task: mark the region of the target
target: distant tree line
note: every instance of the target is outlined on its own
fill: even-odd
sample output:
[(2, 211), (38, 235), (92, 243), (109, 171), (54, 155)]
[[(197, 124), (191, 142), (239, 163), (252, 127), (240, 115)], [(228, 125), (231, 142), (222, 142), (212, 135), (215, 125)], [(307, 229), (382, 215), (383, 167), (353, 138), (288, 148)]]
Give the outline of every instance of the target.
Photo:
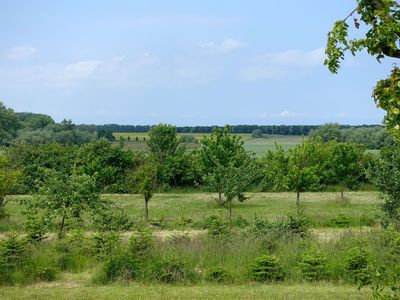
[[(317, 129), (320, 125), (230, 125), (230, 132), (236, 134), (242, 133), (243, 134), (251, 134), (255, 130), (259, 129), (264, 134), (297, 135), (302, 135), (306, 136), (313, 129)], [(104, 131), (119, 132), (124, 133), (131, 132), (142, 133), (147, 132), (151, 129), (152, 125), (128, 125), (108, 124), (103, 125), (88, 125), (91, 126), (95, 126), (97, 132)], [(223, 126), (212, 125), (214, 126), (177, 126), (176, 129), (177, 133), (211, 133), (215, 127), (216, 128), (223, 129)]]
[(324, 142), (334, 141), (341, 142), (346, 142), (358, 144), (362, 145), (368, 149), (382, 149), (383, 147), (395, 145), (396, 143), (392, 136), (388, 132), (384, 127), (380, 126), (369, 126), (349, 127), (345, 127), (340, 125), (336, 123), (330, 123), (319, 126), (321, 127), (311, 130), (309, 137), (312, 139), (320, 139)]

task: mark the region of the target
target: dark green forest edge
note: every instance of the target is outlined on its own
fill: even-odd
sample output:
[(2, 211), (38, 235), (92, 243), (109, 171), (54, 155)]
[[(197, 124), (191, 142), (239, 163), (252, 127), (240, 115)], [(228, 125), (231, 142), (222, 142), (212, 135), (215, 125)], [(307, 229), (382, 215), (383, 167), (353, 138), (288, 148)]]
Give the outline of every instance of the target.
[[(207, 283), (240, 284), (251, 282), (283, 282), (289, 284), (320, 282), (358, 287), (371, 286), (373, 294), (398, 297), (400, 264), (400, 213), (399, 209), (400, 147), (379, 127), (344, 128), (336, 124), (328, 124), (311, 130), (308, 138), (304, 138), (303, 143), (285, 150), (279, 145), (258, 158), (244, 150), (240, 136), (232, 134), (230, 127), (216, 128), (202, 138), (198, 148), (190, 150), (178, 136), (176, 127), (164, 124), (152, 126), (148, 132), (147, 151), (136, 151), (124, 147), (124, 143), (113, 143), (104, 137), (104, 131), (75, 125), (70, 121), (56, 123), (46, 115), (14, 112), (1, 105), (0, 208), (0, 283), (5, 286), (60, 280), (64, 274), (91, 273), (90, 283), (95, 285), (126, 281), (191, 284)], [(362, 138), (364, 131), (376, 132), (375, 152), (367, 151), (372, 144), (347, 142), (350, 135), (355, 140)], [(179, 213), (166, 207), (161, 213), (158, 207), (170, 197), (176, 198), (171, 205), (187, 205), (189, 214)], [(283, 210), (269, 215), (261, 206), (288, 204)], [(321, 239), (320, 230), (344, 232), (345, 228), (352, 229), (344, 234), (333, 234), (333, 238)], [(353, 191), (362, 189), (362, 197), (372, 194), (373, 200), (355, 200)], [(285, 198), (280, 200), (278, 195), (263, 200), (263, 192), (280, 192)], [(115, 194), (139, 194), (128, 201)], [(206, 202), (206, 207), (201, 213), (194, 207)], [(252, 129), (253, 135), (264, 134), (261, 128)], [(329, 212), (323, 218), (315, 210)], [(382, 198), (377, 198), (375, 190), (382, 191)], [(201, 199), (191, 201), (180, 197)]]

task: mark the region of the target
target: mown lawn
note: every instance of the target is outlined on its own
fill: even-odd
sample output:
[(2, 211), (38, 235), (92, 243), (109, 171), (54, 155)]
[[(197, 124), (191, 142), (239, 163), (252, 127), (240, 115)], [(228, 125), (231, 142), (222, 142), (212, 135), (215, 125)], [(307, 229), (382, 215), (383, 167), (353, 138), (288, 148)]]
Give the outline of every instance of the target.
[(372, 299), (371, 291), (365, 288), (358, 291), (355, 286), (339, 285), (341, 286), (324, 283), (308, 284), (310, 283), (292, 285), (284, 284), (257, 284), (235, 285), (221, 285), (207, 284), (191, 286), (185, 286), (154, 284), (140, 284), (134, 283), (127, 285), (89, 286), (59, 286), (55, 283), (47, 285), (30, 286), (22, 288), (14, 287), (4, 287), (0, 289), (0, 298), (5, 300), (8, 299), (18, 300), (45, 299), (92, 299), (96, 300), (107, 299), (216, 299), (252, 299), (353, 299)]

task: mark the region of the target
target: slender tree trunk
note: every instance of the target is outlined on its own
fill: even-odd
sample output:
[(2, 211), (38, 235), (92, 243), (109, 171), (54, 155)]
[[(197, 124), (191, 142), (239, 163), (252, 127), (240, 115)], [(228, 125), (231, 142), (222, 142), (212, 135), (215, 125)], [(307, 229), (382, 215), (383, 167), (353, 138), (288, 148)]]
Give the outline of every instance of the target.
[(299, 217), (301, 213), (300, 206), (300, 191), (297, 191), (296, 199), (296, 203), (297, 213)]
[(64, 210), (61, 223), (60, 225), (59, 238), (61, 238), (63, 233), (64, 224), (65, 224), (66, 215), (66, 211)]
[(149, 198), (148, 200), (146, 196), (145, 199), (145, 221), (148, 222), (148, 204)]
[(229, 200), (229, 221), (230, 231), (232, 228), (232, 200)]
[(218, 203), (221, 207), (222, 203), (222, 194), (219, 190), (218, 195), (218, 197), (219, 201), (218, 199), (219, 203)]
[(344, 184), (342, 180), (341, 185), (341, 200), (344, 200)]

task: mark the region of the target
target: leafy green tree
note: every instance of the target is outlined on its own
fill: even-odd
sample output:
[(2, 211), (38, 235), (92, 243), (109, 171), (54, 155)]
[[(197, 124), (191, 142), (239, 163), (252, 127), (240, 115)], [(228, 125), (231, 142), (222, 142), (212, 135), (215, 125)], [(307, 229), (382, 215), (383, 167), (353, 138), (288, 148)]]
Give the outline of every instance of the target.
[(17, 131), (21, 126), (21, 125), (16, 114), (12, 109), (8, 108), (7, 109), (1, 101), (0, 102), (0, 146), (6, 146), (10, 144), (13, 139), (17, 136)]
[(301, 214), (300, 201), (300, 193), (303, 192), (313, 190), (320, 188), (320, 178), (319, 176), (320, 172), (319, 168), (320, 168), (319, 162), (320, 156), (318, 152), (319, 143), (304, 142), (303, 143), (293, 148), (289, 149), (288, 178), (288, 183), (289, 189), (296, 192), (296, 203), (297, 213)]
[(382, 208), (386, 216), (386, 225), (390, 222), (394, 222), (397, 228), (400, 228), (400, 146), (384, 148), (380, 153), (375, 162), (370, 164), (367, 173), (369, 180), (384, 194), (384, 203)]
[(361, 160), (363, 153), (362, 149), (358, 146), (353, 144), (347, 143), (341, 143), (333, 142), (330, 146), (330, 155), (328, 159), (328, 163), (327, 167), (332, 170), (334, 178), (340, 183), (341, 187), (341, 195), (342, 201), (344, 198), (344, 187), (352, 188), (359, 180), (363, 172), (361, 164)]
[(225, 126), (224, 129), (215, 128), (209, 137), (206, 136), (202, 141), (202, 147), (200, 150), (200, 154), (203, 166), (203, 170), (205, 177), (204, 181), (206, 185), (210, 190), (218, 193), (218, 198), (217, 202), (221, 205), (226, 205), (229, 210), (229, 218), (231, 224), (232, 216), (232, 203), (234, 199), (241, 201), (245, 200), (244, 192), (252, 185), (256, 168), (255, 160), (250, 154), (246, 153), (243, 147), (243, 143), (238, 136), (230, 134), (229, 126)]
[(254, 158), (247, 154), (243, 156), (238, 156), (237, 159), (240, 159), (242, 163), (238, 164), (234, 161), (230, 161), (227, 166), (216, 165), (216, 174), (219, 174), (221, 176), (220, 181), (221, 185), (220, 187), (222, 192), (225, 197), (224, 203), (227, 207), (229, 211), (229, 221), (230, 229), (232, 226), (232, 202), (236, 199), (240, 202), (242, 202), (248, 198), (243, 194), (252, 186), (253, 180), (255, 177), (256, 166)]
[(269, 150), (259, 161), (261, 165), (261, 172), (262, 176), (261, 185), (261, 191), (280, 192), (288, 190), (288, 179), (287, 175), (289, 172), (289, 158), (286, 152), (281, 145), (275, 144), (275, 150)]
[(256, 129), (252, 131), (251, 136), (254, 138), (262, 138), (262, 135), (263, 133), (261, 129)]
[[(394, 0), (357, 0), (357, 6), (348, 16), (343, 19), (336, 22), (331, 32), (328, 33), (328, 37), (326, 50), (327, 58), (324, 62), (332, 73), (337, 73), (340, 67), (341, 62), (344, 58), (345, 52), (349, 52), (354, 55), (365, 48), (369, 54), (376, 57), (378, 61), (386, 57), (400, 58), (399, 40), (400, 34), (400, 4)], [(395, 66), (388, 78), (378, 82), (372, 95), (377, 106), (385, 110), (386, 114), (384, 122), (395, 137), (400, 138), (400, 72), (399, 68)], [(356, 29), (361, 28), (360, 19), (366, 27), (366, 34), (359, 38), (349, 38), (348, 34), (349, 30), (348, 20), (352, 18)]]
[(8, 161), (7, 157), (0, 155), (0, 218), (5, 215), (3, 210), (6, 203), (7, 203), (5, 197), (10, 193), (20, 180), (21, 176), (21, 172), (13, 168)]
[(162, 124), (154, 126), (150, 129), (149, 134), (149, 138), (147, 142), (147, 145), (151, 154), (157, 162), (164, 162), (167, 157), (175, 154), (178, 149), (180, 143), (177, 134), (176, 127), (172, 125)]
[(185, 144), (181, 143), (177, 135), (176, 127), (171, 125), (164, 124), (160, 124), (152, 127), (149, 132), (149, 137), (147, 144), (151, 158), (157, 165), (157, 178), (160, 185), (165, 187), (174, 186), (193, 185), (198, 177), (197, 167), (195, 161), (193, 160), (194, 156), (186, 151)]
[(145, 220), (148, 221), (148, 203), (153, 196), (154, 190), (158, 187), (157, 174), (157, 166), (154, 161), (153, 161), (149, 157), (146, 162), (138, 168), (135, 172), (134, 180), (137, 186), (138, 191), (143, 194), (144, 198), (145, 210)]
[(38, 210), (42, 211), (46, 220), (61, 219), (59, 226), (59, 236), (63, 236), (66, 220), (73, 219), (82, 220), (82, 213), (86, 212), (93, 217), (97, 213), (103, 210), (107, 207), (107, 202), (99, 196), (94, 180), (89, 175), (78, 175), (74, 173), (71, 175), (57, 172), (53, 170), (46, 170), (46, 177), (33, 201), (27, 202), (27, 214), (31, 213), (36, 214)]
[(64, 146), (57, 144), (47, 144), (39, 146), (35, 146), (24, 144), (17, 144), (7, 149), (7, 156), (9, 157), (9, 161), (15, 169), (20, 169), (22, 176), (18, 189), (18, 193), (36, 193), (39, 187), (39, 183), (44, 181), (46, 177), (46, 169), (52, 169), (60, 173), (68, 175), (72, 174), (73, 169), (76, 156), (77, 146)]
[(214, 128), (210, 136), (205, 136), (202, 141), (202, 146), (200, 150), (200, 154), (203, 170), (205, 177), (205, 182), (209, 188), (211, 190), (218, 193), (218, 202), (221, 206), (223, 202), (222, 196), (223, 192), (222, 178), (225, 172), (224, 168), (233, 163), (240, 167), (242, 162), (237, 158), (245, 153), (243, 146), (243, 143), (238, 136), (230, 134), (230, 129), (228, 125), (223, 128), (225, 129)]
[(310, 138), (314, 139), (318, 139), (318, 138), (322, 139), (323, 142), (328, 142), (334, 140), (339, 142), (343, 140), (343, 138), (340, 126), (338, 123), (326, 123), (328, 124), (321, 125), (318, 129), (312, 130), (310, 131), (309, 136)]
[(16, 113), (18, 118), (22, 124), (23, 128), (28, 128), (33, 130), (42, 129), (46, 127), (47, 125), (55, 123), (53, 119), (49, 116), (48, 115), (40, 114), (25, 112), (19, 112), (21, 113)]
[(132, 151), (121, 147), (114, 147), (112, 144), (105, 140), (99, 140), (81, 146), (77, 150), (74, 162), (78, 173), (82, 174), (86, 174), (90, 176), (95, 180), (97, 188), (102, 192), (115, 193), (125, 193), (129, 191), (130, 182), (132, 170), (138, 167), (141, 163), (143, 159), (143, 155), (141, 153)]
[(114, 141), (115, 140), (115, 136), (113, 135), (113, 131), (109, 129), (102, 129), (100, 130), (99, 130), (97, 134), (98, 134), (98, 138), (104, 138), (110, 141)]

